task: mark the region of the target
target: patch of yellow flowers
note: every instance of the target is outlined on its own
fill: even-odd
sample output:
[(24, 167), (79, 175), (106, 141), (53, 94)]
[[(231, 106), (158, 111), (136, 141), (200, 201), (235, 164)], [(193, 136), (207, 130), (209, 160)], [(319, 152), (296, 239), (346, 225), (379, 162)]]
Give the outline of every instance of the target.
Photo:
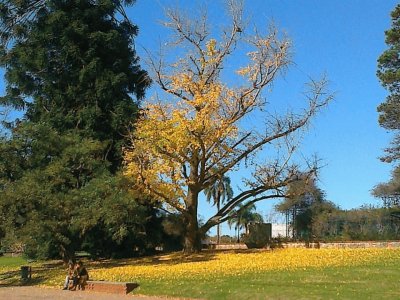
[(202, 253), (198, 255), (184, 256), (178, 253), (170, 255), (159, 256), (143, 259), (124, 261), (124, 265), (110, 267), (92, 266), (91, 278), (95, 280), (128, 281), (153, 280), (171, 280), (183, 278), (190, 279), (203, 279), (212, 277), (231, 276), (269, 271), (288, 271), (300, 269), (349, 266), (379, 263), (389, 264), (396, 260), (400, 259), (400, 249), (280, 249), (272, 251), (257, 251), (237, 253), (227, 252), (212, 252)]

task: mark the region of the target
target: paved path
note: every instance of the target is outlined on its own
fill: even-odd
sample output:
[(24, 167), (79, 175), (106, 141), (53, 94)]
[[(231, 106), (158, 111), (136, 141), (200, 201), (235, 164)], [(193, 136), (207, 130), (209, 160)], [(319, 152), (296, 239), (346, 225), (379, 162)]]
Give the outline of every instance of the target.
[(64, 291), (59, 289), (47, 288), (42, 288), (31, 286), (18, 286), (14, 287), (0, 287), (0, 299), (15, 300), (37, 299), (40, 300), (69, 300), (73, 299), (88, 300), (159, 300), (172, 299), (174, 298), (158, 297), (139, 296), (123, 295), (119, 295), (103, 293), (88, 292), (76, 291)]

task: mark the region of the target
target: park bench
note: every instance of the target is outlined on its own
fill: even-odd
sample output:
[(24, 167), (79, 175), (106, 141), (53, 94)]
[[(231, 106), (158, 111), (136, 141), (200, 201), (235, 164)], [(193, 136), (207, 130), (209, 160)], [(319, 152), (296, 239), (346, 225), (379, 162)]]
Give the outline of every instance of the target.
[(125, 294), (125, 295), (129, 293), (139, 285), (137, 283), (129, 282), (121, 282), (99, 281), (93, 281), (89, 280), (86, 285), (85, 288), (86, 291), (101, 292), (119, 294)]

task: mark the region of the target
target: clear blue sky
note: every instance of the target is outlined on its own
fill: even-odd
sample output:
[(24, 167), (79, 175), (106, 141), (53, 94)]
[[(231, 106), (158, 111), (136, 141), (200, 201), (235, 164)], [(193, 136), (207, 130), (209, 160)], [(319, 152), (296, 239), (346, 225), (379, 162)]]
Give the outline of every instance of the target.
[[(301, 96), (303, 85), (309, 77), (318, 78), (325, 73), (330, 81), (330, 90), (335, 92), (335, 101), (317, 117), (302, 143), (302, 154), (307, 155), (317, 154), (326, 166), (321, 170), (319, 186), (326, 191), (328, 199), (334, 202), (344, 209), (356, 208), (364, 204), (381, 204), (378, 200), (370, 196), (370, 191), (377, 183), (388, 180), (392, 166), (380, 162), (378, 158), (383, 153), (382, 149), (390, 142), (390, 134), (378, 126), (376, 108), (385, 98), (386, 92), (381, 86), (376, 76), (377, 58), (386, 47), (384, 40), (384, 31), (390, 27), (390, 13), (398, 2), (393, 0), (261, 0), (248, 0), (245, 4), (247, 14), (256, 25), (262, 26), (272, 21), (289, 36), (293, 43), (293, 59), (295, 63), (289, 70), (285, 77), (281, 77), (275, 85), (270, 100), (283, 99), (287, 101)], [(144, 55), (143, 48), (152, 49), (167, 38), (165, 29), (159, 23), (164, 20), (163, 9), (178, 6), (195, 14), (199, 4), (207, 4), (211, 21), (218, 25), (223, 1), (138, 0), (135, 6), (128, 10), (129, 15), (139, 27), (140, 33), (136, 41), (138, 52)], [(272, 207), (271, 203), (257, 206), (265, 213)], [(202, 207), (201, 215), (208, 216), (207, 208)]]
[[(386, 47), (384, 40), (384, 31), (390, 27), (390, 13), (398, 2), (391, 0), (247, 0), (245, 6), (247, 15), (260, 27), (273, 21), (279, 29), (285, 31), (293, 43), (293, 65), (284, 78), (280, 77), (274, 87), (270, 100), (289, 101), (293, 98), (300, 98), (303, 87), (309, 77), (318, 78), (325, 72), (330, 81), (330, 90), (336, 92), (335, 101), (317, 117), (302, 143), (302, 153), (307, 156), (316, 153), (326, 166), (321, 170), (319, 186), (326, 191), (328, 199), (334, 202), (344, 209), (356, 208), (363, 204), (377, 204), (381, 203), (370, 195), (370, 191), (376, 183), (388, 180), (392, 166), (380, 162), (378, 158), (382, 153), (382, 149), (389, 144), (391, 136), (378, 126), (376, 107), (385, 99), (386, 93), (376, 78), (376, 59)], [(163, 13), (164, 8), (179, 6), (195, 14), (199, 4), (207, 4), (211, 21), (215, 24), (219, 24), (223, 0), (194, 1), (176, 0), (137, 0), (136, 4), (127, 10), (129, 16), (139, 27), (140, 32), (136, 42), (137, 50), (144, 60), (145, 53), (143, 48), (154, 49), (161, 41), (165, 41), (167, 31), (160, 25), (160, 20), (165, 20)], [(265, 215), (272, 205), (271, 201), (269, 204), (257, 205)], [(206, 217), (210, 214), (210, 209), (202, 205), (200, 213)], [(4, 84), (0, 80), (0, 92), (4, 92)]]

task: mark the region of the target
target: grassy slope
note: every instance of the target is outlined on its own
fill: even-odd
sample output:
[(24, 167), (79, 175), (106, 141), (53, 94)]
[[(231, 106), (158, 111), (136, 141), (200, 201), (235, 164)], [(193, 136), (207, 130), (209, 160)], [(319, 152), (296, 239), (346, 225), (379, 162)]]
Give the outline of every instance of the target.
[[(209, 276), (208, 273), (191, 276), (176, 277), (174, 273), (156, 278), (152, 275), (146, 278), (135, 275), (135, 265), (141, 267), (145, 266), (152, 273), (158, 273), (163, 264), (160, 260), (167, 256), (147, 258), (140, 260), (118, 260), (88, 263), (89, 270), (95, 277), (97, 269), (111, 276), (118, 271), (119, 266), (132, 266), (132, 280), (139, 281), (140, 287), (133, 293), (151, 295), (162, 295), (208, 299), (364, 299), (400, 299), (400, 290), (398, 286), (398, 279), (400, 275), (400, 249), (388, 260), (378, 260), (351, 266), (310, 267), (288, 270), (261, 270), (255, 273), (244, 270), (238, 273), (221, 275), (215, 274)], [(51, 264), (47, 261), (46, 265), (38, 263), (34, 266), (34, 279), (33, 284), (48, 285), (60, 288), (65, 272), (61, 263)], [(21, 258), (10, 258), (0, 257), (0, 284), (6, 284), (10, 285), (19, 284), (19, 267), (27, 262)], [(184, 262), (172, 261), (171, 265), (167, 265), (167, 270), (175, 265), (184, 268), (187, 258)], [(284, 251), (281, 255), (287, 255)], [(176, 253), (175, 258), (180, 256)]]

